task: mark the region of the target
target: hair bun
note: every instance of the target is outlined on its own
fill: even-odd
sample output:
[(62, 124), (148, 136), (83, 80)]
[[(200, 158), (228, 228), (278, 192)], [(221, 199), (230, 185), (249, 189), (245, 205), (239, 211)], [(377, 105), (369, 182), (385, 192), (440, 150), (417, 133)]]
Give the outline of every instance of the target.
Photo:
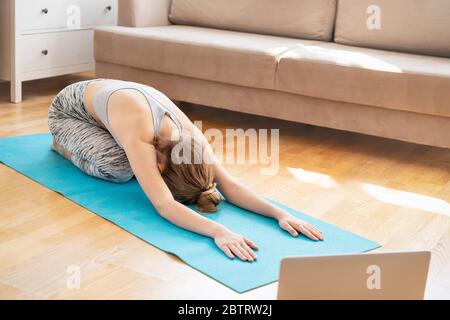
[(216, 191), (216, 185), (218, 184), (214, 183), (210, 185), (207, 189), (202, 192), (201, 191), (201, 195), (206, 196)]
[(212, 183), (207, 189), (200, 193), (196, 203), (197, 207), (201, 212), (208, 213), (213, 213), (217, 211), (217, 206), (221, 201), (222, 200), (220, 195), (216, 189), (216, 183)]

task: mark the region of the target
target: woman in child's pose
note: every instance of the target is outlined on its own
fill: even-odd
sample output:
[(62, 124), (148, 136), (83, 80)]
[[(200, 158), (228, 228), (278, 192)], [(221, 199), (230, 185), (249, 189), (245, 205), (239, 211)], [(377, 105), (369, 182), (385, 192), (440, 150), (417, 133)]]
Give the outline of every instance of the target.
[[(217, 246), (230, 258), (236, 257), (250, 262), (256, 259), (257, 245), (250, 240), (199, 214), (182, 204), (195, 203), (200, 211), (206, 213), (214, 213), (221, 199), (216, 186), (229, 202), (246, 209), (277, 220), (280, 227), (295, 237), (301, 234), (313, 240), (323, 240), (323, 235), (316, 227), (291, 215), (287, 212), (274, 206), (241, 184), (227, 172), (214, 156), (213, 152), (206, 139), (200, 131), (174, 103), (162, 93), (151, 87), (131, 82), (101, 79), (73, 83), (61, 91), (55, 98), (49, 110), (49, 125), (53, 138), (52, 148), (70, 161), (82, 171), (92, 176), (115, 182), (125, 182), (135, 176), (143, 190), (161, 216), (178, 226), (214, 239)], [(192, 161), (186, 164), (184, 150), (189, 150), (191, 160), (200, 155), (201, 161)], [(184, 152), (172, 152), (175, 148), (180, 148)], [(202, 139), (191, 139), (196, 136)]]

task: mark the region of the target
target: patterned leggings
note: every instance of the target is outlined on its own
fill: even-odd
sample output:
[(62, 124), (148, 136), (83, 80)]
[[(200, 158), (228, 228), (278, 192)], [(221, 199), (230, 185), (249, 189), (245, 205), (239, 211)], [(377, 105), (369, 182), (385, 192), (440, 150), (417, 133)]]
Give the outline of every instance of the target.
[(120, 183), (126, 182), (133, 177), (133, 173), (124, 150), (119, 146), (109, 132), (98, 125), (96, 121), (86, 110), (83, 102), (85, 90), (90, 81), (82, 81), (70, 85), (63, 89), (54, 99), (48, 113), (48, 122), (49, 128), (55, 142), (68, 152), (73, 163), (77, 167), (86, 174), (109, 181)]

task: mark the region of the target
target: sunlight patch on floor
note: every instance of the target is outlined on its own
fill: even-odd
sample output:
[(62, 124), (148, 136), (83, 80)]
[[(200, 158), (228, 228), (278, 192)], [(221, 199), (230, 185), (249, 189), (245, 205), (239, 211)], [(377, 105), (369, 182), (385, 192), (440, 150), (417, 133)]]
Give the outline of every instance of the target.
[(362, 189), (374, 198), (383, 202), (399, 206), (441, 214), (450, 216), (450, 204), (444, 200), (415, 193), (398, 190), (372, 184), (362, 183)]
[(335, 188), (340, 185), (332, 178), (328, 175), (311, 171), (309, 171), (299, 168), (294, 168), (288, 167), (287, 170), (298, 180), (304, 183), (315, 185), (319, 187), (328, 189), (331, 188)]

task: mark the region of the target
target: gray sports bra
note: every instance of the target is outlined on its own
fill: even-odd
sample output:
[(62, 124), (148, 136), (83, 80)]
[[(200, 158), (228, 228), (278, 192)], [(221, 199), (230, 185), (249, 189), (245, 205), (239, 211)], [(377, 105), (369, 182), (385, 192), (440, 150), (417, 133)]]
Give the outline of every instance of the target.
[(142, 93), (146, 98), (152, 114), (155, 135), (159, 137), (160, 131), (161, 123), (165, 115), (168, 115), (175, 124), (181, 135), (182, 129), (181, 123), (174, 113), (170, 110), (152, 94), (151, 90), (152, 88), (148, 86), (132, 82), (121, 81), (110, 84), (104, 87), (97, 92), (93, 99), (93, 107), (96, 114), (121, 148), (122, 146), (119, 141), (112, 131), (109, 122), (107, 114), (109, 97), (116, 91), (124, 89), (134, 89)]

